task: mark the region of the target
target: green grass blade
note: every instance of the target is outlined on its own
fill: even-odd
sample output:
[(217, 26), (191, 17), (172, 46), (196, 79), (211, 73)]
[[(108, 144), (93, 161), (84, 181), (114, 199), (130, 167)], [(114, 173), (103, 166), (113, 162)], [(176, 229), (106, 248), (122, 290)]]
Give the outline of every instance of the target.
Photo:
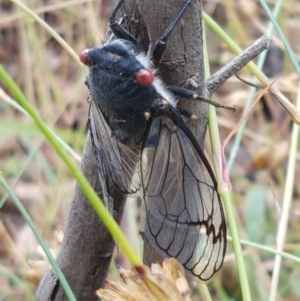
[[(215, 107), (209, 105), (208, 115), (209, 125), (209, 129), (211, 144), (212, 151), (215, 164), (215, 168), (218, 185), (218, 191), (222, 199), (226, 213), (227, 219), (231, 233), (236, 259), (242, 293), (244, 301), (252, 301), (251, 295), (247, 273), (244, 261), (238, 232), (238, 228), (234, 216), (234, 212), (232, 204), (231, 195), (231, 185), (226, 169), (225, 165), (225, 160), (222, 155), (222, 149), (221, 145), (216, 112)], [(206, 78), (208, 78), (209, 72), (208, 57), (206, 45), (205, 41), (204, 47), (205, 51), (204, 52), (205, 61)]]
[(30, 116), (34, 121), (39, 129), (61, 158), (69, 169), (85, 195), (90, 204), (111, 234), (119, 247), (133, 266), (138, 266), (142, 264), (141, 259), (137, 256), (125, 237), (117, 223), (109, 213), (102, 202), (79, 169), (70, 158), (70, 157), (62, 147), (53, 134), (45, 124), (39, 115), (30, 104), (24, 95), (11, 78), (1, 65), (0, 67), (0, 78), (8, 90)]

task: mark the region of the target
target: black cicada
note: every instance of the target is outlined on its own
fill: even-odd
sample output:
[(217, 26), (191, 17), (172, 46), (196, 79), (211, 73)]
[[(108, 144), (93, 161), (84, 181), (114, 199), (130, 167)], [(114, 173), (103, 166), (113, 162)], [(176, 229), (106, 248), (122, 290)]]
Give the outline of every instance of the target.
[(85, 50), (80, 55), (81, 61), (90, 68), (87, 83), (91, 97), (89, 121), (91, 133), (98, 164), (105, 202), (110, 207), (112, 202), (108, 182), (113, 184), (121, 193), (128, 194), (140, 190), (146, 207), (147, 216), (145, 234), (150, 242), (163, 256), (174, 257), (188, 270), (203, 280), (209, 280), (222, 265), (226, 249), (226, 228), (224, 214), (214, 174), (210, 165), (199, 145), (183, 119), (188, 113), (176, 107), (176, 96), (194, 99), (202, 99), (193, 92), (179, 87), (167, 87), (156, 74), (154, 67), (158, 66), (164, 52), (168, 37), (181, 17), (191, 1), (185, 0), (177, 14), (161, 37), (156, 43), (151, 54), (147, 56), (139, 50), (136, 39), (132, 36), (115, 21), (116, 13), (125, 0), (119, 0), (110, 17), (110, 27), (116, 38), (100, 47)]

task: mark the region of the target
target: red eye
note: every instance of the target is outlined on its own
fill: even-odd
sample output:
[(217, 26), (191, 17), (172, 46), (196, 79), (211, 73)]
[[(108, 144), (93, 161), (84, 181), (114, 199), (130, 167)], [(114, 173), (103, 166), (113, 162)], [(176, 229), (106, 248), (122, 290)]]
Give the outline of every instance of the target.
[(151, 85), (154, 79), (154, 74), (150, 70), (143, 68), (136, 73), (136, 78), (137, 82), (141, 84), (142, 85), (147, 86)]
[(82, 63), (85, 64), (88, 62), (88, 54), (89, 50), (87, 49), (83, 50), (79, 55), (79, 58)]

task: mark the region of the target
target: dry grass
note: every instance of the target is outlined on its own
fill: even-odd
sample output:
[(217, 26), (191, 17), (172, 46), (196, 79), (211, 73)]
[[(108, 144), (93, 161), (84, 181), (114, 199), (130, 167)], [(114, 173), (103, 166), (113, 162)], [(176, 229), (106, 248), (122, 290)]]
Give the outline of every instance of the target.
[[(1, 0), (0, 5), (0, 61), (41, 115), (62, 139), (80, 154), (85, 140), (85, 123), (87, 119), (87, 90), (84, 83), (86, 72), (44, 29), (9, 1)], [(281, 217), (291, 135), (290, 119), (273, 98), (268, 97), (265, 106), (259, 103), (249, 118), (231, 173), (237, 221), (242, 238), (266, 246), (274, 247), (276, 243), (277, 229)], [(0, 95), (0, 153), (1, 171), (30, 214), (51, 249), (55, 252), (62, 238), (64, 225), (75, 183), (65, 167), (55, 153), (44, 141), (42, 136), (29, 118), (4, 101), (4, 97)], [(42, 253), (28, 226), (22, 219), (9, 198), (1, 191), (0, 229), (0, 300), (33, 300), (34, 289), (46, 267)], [(22, 1), (43, 19), (78, 53), (85, 48), (100, 44), (104, 38), (110, 4), (106, 1), (43, 1)], [(255, 1), (207, 1), (206, 12), (215, 18), (241, 47), (246, 47), (262, 34), (267, 26), (267, 20), (262, 10)], [(253, 300), (268, 300), (275, 255), (245, 245), (245, 258)], [(224, 138), (238, 121), (249, 92), (247, 86), (236, 79), (232, 79), (219, 89), (214, 98), (220, 102), (234, 104), (238, 107), (238, 113), (219, 111), (221, 132)], [(273, 34), (275, 50), (273, 59), (269, 66), (276, 74), (272, 73), (282, 91), (293, 101), (297, 98), (297, 77), (278, 38)], [(241, 300), (233, 253), (229, 242), (226, 261), (222, 270), (210, 285), (210, 289), (216, 300)], [(300, 177), (299, 152), (297, 156), (294, 188), (284, 250), (300, 257), (300, 191), (297, 183)], [(300, 300), (300, 264), (285, 258), (282, 262), (277, 300)], [(281, 27), (299, 59), (300, 4), (296, 1), (289, 0), (284, 3), (280, 16)], [(208, 44), (212, 73), (235, 56), (208, 30)], [(243, 70), (242, 76), (249, 79), (249, 74)], [(227, 146), (229, 156), (232, 145)]]

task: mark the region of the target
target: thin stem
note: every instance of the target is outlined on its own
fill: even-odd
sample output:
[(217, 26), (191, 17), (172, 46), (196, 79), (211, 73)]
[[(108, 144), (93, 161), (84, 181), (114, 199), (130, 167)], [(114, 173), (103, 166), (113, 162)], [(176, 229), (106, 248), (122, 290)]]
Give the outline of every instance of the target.
[[(227, 172), (226, 163), (222, 150), (217, 120), (216, 110), (213, 106), (209, 105), (208, 113), (209, 125), (209, 129), (211, 144), (212, 151), (215, 164), (215, 168), (218, 185), (218, 191), (222, 199), (226, 213), (229, 228), (231, 232), (234, 250), (236, 259), (243, 299), (245, 301), (252, 301), (249, 284), (241, 247), (237, 224), (236, 224), (234, 216), (234, 212), (231, 199), (231, 185), (229, 177)], [(204, 54), (205, 58), (204, 61), (207, 79), (209, 72), (208, 57), (207, 53), (206, 42), (204, 38)]]
[[(293, 124), (291, 140), (291, 145), (289, 154), (288, 158), (287, 175), (284, 194), (282, 210), (282, 214), (278, 225), (277, 236), (277, 246), (276, 250), (280, 253), (283, 249), (284, 243), (285, 241), (286, 231), (289, 219), (289, 215), (292, 199), (295, 176), (296, 159), (298, 142), (299, 142), (299, 125)], [(277, 293), (279, 277), (281, 267), (281, 263), (282, 257), (278, 253), (275, 257), (275, 261), (274, 268), (272, 276), (271, 291), (269, 301), (275, 301), (277, 298)], [(297, 107), (300, 108), (300, 85), (299, 83), (298, 90)]]
[(248, 278), (239, 237), (238, 228), (234, 216), (234, 212), (231, 199), (231, 184), (227, 172), (226, 163), (222, 153), (220, 141), (215, 137), (219, 137), (219, 132), (218, 127), (216, 122), (212, 122), (212, 120), (216, 120), (216, 115), (215, 108), (209, 105), (209, 127), (210, 135), (212, 143), (212, 150), (214, 158), (214, 162), (217, 162), (216, 173), (219, 186), (218, 191), (222, 199), (226, 213), (227, 220), (232, 237), (232, 241), (236, 259), (242, 293), (243, 301), (252, 301), (250, 290)]
[(243, 51), (241, 49), (238, 56), (227, 64), (217, 72), (209, 78), (206, 83), (206, 87), (210, 94), (211, 94), (230, 77), (235, 74), (241, 69), (247, 65), (250, 61), (266, 49), (267, 49), (269, 44), (270, 40), (267, 35), (263, 35), (263, 36), (254, 42), (253, 44)]

